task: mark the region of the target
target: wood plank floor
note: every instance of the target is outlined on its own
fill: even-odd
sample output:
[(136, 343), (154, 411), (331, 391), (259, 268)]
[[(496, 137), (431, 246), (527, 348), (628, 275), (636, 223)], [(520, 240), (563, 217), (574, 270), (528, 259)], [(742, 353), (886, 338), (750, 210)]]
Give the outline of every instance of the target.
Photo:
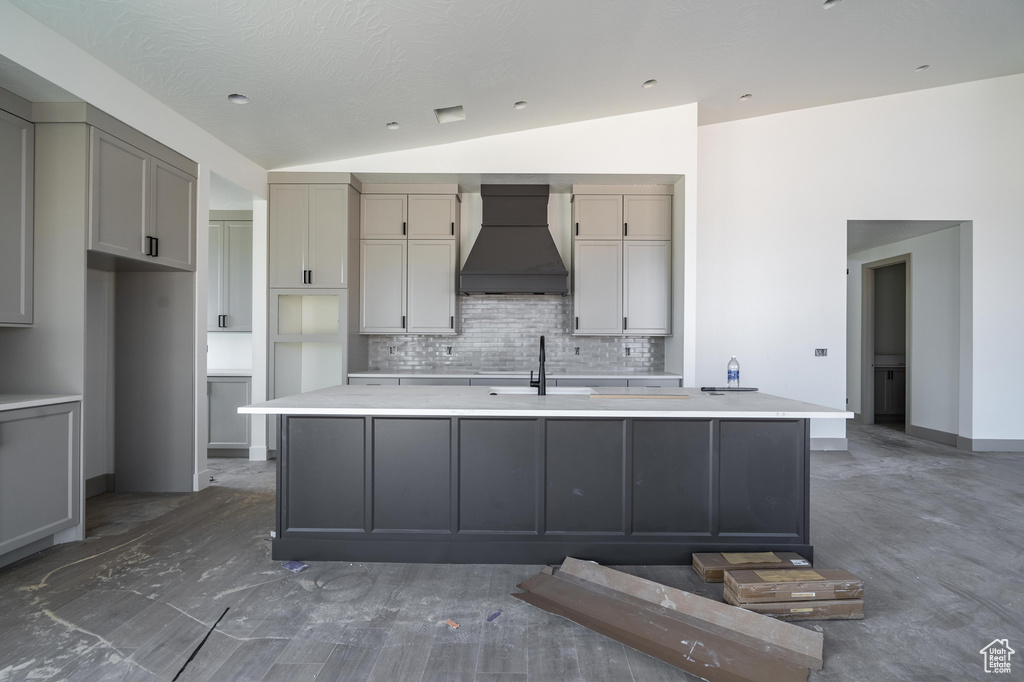
[[(105, 495), (89, 500), (87, 541), (55, 547), (0, 570), (0, 680), (171, 680), (181, 671), (180, 680), (319, 680), (532, 682), (577, 680), (619, 682), (697, 679), (655, 659), (509, 597), (516, 584), (539, 571), (539, 566), (315, 563), (298, 575), (270, 559), (269, 535), (273, 522), (273, 464), (234, 459), (211, 459), (212, 487), (193, 495)], [(812, 454), (812, 534), (819, 566), (846, 568), (866, 579), (866, 621), (804, 623), (825, 633), (825, 670), (811, 673), (810, 680), (962, 680), (982, 677), (980, 649), (993, 639), (1007, 637), (1015, 649), (1024, 643), (1021, 623), (1024, 454), (969, 454), (908, 438), (894, 429), (850, 426), (850, 451)], [(689, 566), (621, 567), (621, 570), (720, 600), (723, 586), (702, 584)]]

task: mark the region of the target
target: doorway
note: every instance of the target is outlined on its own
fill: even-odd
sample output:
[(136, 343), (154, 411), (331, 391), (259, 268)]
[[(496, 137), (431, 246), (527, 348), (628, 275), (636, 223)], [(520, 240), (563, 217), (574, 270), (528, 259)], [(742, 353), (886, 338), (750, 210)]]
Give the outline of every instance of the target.
[(906, 431), (910, 405), (909, 385), (911, 348), (911, 254), (904, 254), (882, 260), (864, 264), (862, 275), (862, 418), (865, 424), (888, 424)]

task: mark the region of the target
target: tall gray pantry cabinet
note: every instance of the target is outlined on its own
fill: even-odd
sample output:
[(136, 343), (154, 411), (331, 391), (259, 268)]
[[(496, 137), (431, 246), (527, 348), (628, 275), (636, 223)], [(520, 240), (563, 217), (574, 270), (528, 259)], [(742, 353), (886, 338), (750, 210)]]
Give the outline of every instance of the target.
[(85, 395), (82, 414), (86, 464), (114, 460), (114, 487), (120, 491), (187, 492), (195, 488), (195, 228), (197, 164), (86, 103), (36, 103), (31, 111), (35, 122), (35, 321), (31, 327), (3, 336), (0, 363), (4, 391)]
[(348, 174), (275, 172), (269, 174), (269, 284), (270, 290), (269, 359), (270, 397), (279, 397), (345, 383), (349, 364), (350, 330), (357, 329), (357, 289), (351, 285), (358, 274), (359, 181)]

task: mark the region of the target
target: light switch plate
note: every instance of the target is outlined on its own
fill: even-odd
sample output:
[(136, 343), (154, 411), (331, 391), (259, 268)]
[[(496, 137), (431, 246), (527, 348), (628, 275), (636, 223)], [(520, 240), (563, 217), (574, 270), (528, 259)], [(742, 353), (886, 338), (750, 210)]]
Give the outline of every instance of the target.
[(816, 348), (815, 351), (815, 356), (818, 357), (823, 357), (827, 356), (827, 349), (825, 348)]

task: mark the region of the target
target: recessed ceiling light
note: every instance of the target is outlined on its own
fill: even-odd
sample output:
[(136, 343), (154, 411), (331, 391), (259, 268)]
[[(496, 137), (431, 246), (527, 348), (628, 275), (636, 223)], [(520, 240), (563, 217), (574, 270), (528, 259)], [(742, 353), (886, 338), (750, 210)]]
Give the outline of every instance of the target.
[(744, 102), (749, 100), (752, 96), (752, 94), (748, 93), (744, 94), (739, 97), (739, 101)]
[(930, 65), (926, 64), (925, 64), (918, 67), (914, 70), (915, 74), (917, 72), (922, 72), (930, 68)]
[(229, 101), (235, 104), (246, 104), (250, 102), (249, 97), (243, 94), (234, 93), (227, 96)]
[(435, 109), (434, 112), (438, 122), (443, 124), (453, 122), (465, 120), (466, 116), (462, 105), (457, 105), (457, 106)]
[(650, 79), (644, 82), (643, 82), (641, 87), (645, 89), (649, 89), (657, 85), (658, 81), (655, 79)]
[(400, 124), (396, 121), (394, 121), (386, 123), (386, 128), (390, 130), (396, 130), (400, 128)]
[(528, 103), (525, 101), (520, 100), (514, 103), (513, 106), (514, 109), (519, 110), (525, 109), (527, 107)]
[(825, 0), (823, 7), (824, 9), (828, 9), (842, 2), (842, 0)]

